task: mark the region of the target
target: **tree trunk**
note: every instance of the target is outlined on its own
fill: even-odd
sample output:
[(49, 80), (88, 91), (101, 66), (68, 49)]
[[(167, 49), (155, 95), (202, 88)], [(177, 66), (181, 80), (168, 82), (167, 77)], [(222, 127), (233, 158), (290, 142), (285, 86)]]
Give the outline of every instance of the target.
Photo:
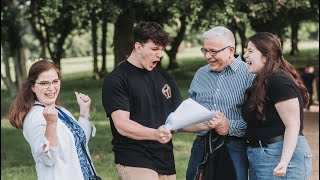
[(284, 37), (282, 36), (278, 37), (280, 38), (280, 40), (282, 51), (284, 47)]
[(95, 8), (93, 8), (91, 14), (90, 13), (91, 19), (91, 27), (92, 39), (93, 57), (93, 79), (99, 80), (98, 79), (100, 78), (99, 74), (98, 65), (98, 56), (97, 39), (97, 22)]
[(45, 44), (41, 44), (41, 47), (40, 58), (45, 59), (47, 59), (46, 46)]
[(245, 29), (243, 29), (239, 27), (238, 29), (238, 33), (241, 41), (241, 49), (242, 57), (244, 55), (245, 51), (244, 50), (246, 46), (247, 39), (245, 35)]
[(29, 12), (30, 12), (29, 22), (30, 22), (33, 33), (39, 41), (40, 43), (41, 49), (39, 58), (47, 59), (48, 58), (47, 55), (46, 47), (47, 47), (45, 38), (43, 34), (41, 29), (43, 29), (43, 23), (41, 23), (39, 12), (39, 6), (40, 6), (38, 1), (31, 1)]
[(292, 21), (291, 24), (291, 50), (290, 55), (294, 55), (298, 53), (299, 52), (298, 45), (298, 36), (299, 22), (296, 21)]
[(171, 48), (167, 53), (169, 57), (169, 64), (168, 69), (173, 69), (178, 68), (178, 64), (176, 60), (176, 56), (180, 45), (184, 38), (185, 33), (187, 24), (186, 20), (186, 16), (184, 15), (179, 18), (181, 22), (181, 26), (179, 31), (177, 35), (174, 39), (171, 45)]
[(41, 49), (39, 58), (47, 59), (48, 58), (47, 56), (46, 47), (47, 47), (45, 39), (42, 34), (40, 29), (39, 31), (37, 28), (36, 22), (33, 22), (37, 20), (33, 19), (30, 19), (30, 23), (32, 28), (33, 33), (37, 38), (39, 40)]
[[(61, 59), (64, 52), (63, 46), (66, 39), (68, 35), (73, 30), (67, 28), (66, 30), (61, 33), (59, 34), (61, 34), (57, 40), (55, 44), (54, 42), (54, 48), (55, 49), (51, 50), (49, 43), (47, 43), (47, 47), (49, 51), (51, 57), (55, 65), (61, 70), (62, 70), (61, 65)], [(47, 42), (50, 42), (49, 39), (48, 34), (47, 32)]]
[(104, 18), (102, 20), (102, 30), (101, 28), (102, 33), (101, 48), (102, 61), (102, 65), (100, 71), (100, 77), (103, 77), (106, 73), (107, 75), (107, 66), (106, 62), (107, 50), (107, 20), (108, 19)]
[(61, 66), (61, 62), (62, 50), (56, 50), (52, 56), (53, 63), (60, 69), (60, 72), (62, 70)]
[(13, 83), (10, 72), (11, 70), (9, 62), (9, 57), (10, 55), (8, 53), (10, 50), (6, 44), (6, 43), (1, 40), (2, 52), (2, 61), (4, 62), (5, 70), (5, 74), (4, 76), (1, 71), (1, 74), (1, 78), (4, 83), (9, 91), (10, 99), (12, 100), (16, 97), (18, 90), (18, 85), (17, 87), (14, 81)]
[[(11, 98), (15, 97), (19, 88), (21, 88), (26, 79), (27, 75), (26, 64), (26, 58), (22, 42), (23, 34), (24, 36), (24, 31), (22, 31), (22, 27), (21, 22), (22, 24), (23, 9), (17, 7), (19, 6), (18, 1), (6, 1), (0, 4), (6, 8), (6, 11), (3, 11), (1, 17), (1, 25), (2, 23), (6, 26), (1, 27), (1, 45), (3, 49), (3, 53), (2, 58), (6, 67), (6, 77), (1, 72), (1, 77), (3, 81), (7, 86)], [(15, 81), (12, 80), (10, 73), (10, 65), (9, 60), (11, 56), (13, 58), (13, 62), (15, 73)]]
[(19, 90), (23, 85), (23, 84), (27, 78), (26, 62), (26, 58), (24, 49), (21, 44), (20, 43), (14, 51), (14, 60), (15, 64), (16, 78), (16, 82), (18, 86)]
[[(61, 70), (62, 70), (61, 67), (61, 62), (62, 54), (64, 53), (63, 46), (64, 42), (66, 38), (66, 35), (61, 35), (59, 39), (58, 39), (56, 43), (54, 43), (54, 49), (52, 52), (48, 47), (49, 51), (50, 55), (52, 59), (52, 60), (57, 67)], [(49, 47), (51, 45), (46, 45)]]
[(133, 28), (135, 20), (135, 13), (133, 8), (128, 8), (128, 9), (120, 14), (115, 24), (114, 35), (113, 41), (114, 43), (114, 50), (113, 48), (114, 54), (114, 61), (115, 59), (114, 67), (116, 67), (123, 61), (127, 59), (132, 51), (133, 47)]

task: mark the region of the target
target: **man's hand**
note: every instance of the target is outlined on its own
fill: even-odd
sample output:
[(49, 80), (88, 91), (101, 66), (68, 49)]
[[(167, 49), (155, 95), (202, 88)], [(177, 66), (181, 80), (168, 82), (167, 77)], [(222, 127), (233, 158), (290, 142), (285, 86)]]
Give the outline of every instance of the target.
[(216, 113), (214, 118), (211, 119), (216, 122), (214, 123), (215, 129), (215, 131), (220, 135), (224, 135), (228, 134), (230, 126), (229, 123), (229, 121), (224, 114), (225, 113), (219, 112)]
[(221, 120), (222, 119), (218, 120), (217, 121), (216, 114), (220, 112), (218, 111), (216, 111), (212, 110), (214, 116), (213, 117), (213, 118), (206, 122), (203, 123), (207, 125), (209, 129), (208, 130), (214, 129), (220, 122)]
[(162, 126), (160, 126), (157, 130), (156, 129), (154, 134), (156, 138), (160, 143), (165, 144), (169, 142), (172, 137), (172, 135), (170, 131), (165, 129), (163, 124)]

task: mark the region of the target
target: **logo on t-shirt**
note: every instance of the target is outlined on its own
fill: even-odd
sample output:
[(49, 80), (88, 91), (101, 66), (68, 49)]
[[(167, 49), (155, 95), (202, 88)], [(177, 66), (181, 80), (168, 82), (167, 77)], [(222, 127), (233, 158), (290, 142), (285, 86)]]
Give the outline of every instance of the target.
[(167, 99), (171, 98), (171, 89), (169, 85), (167, 84), (166, 83), (162, 89), (162, 92)]

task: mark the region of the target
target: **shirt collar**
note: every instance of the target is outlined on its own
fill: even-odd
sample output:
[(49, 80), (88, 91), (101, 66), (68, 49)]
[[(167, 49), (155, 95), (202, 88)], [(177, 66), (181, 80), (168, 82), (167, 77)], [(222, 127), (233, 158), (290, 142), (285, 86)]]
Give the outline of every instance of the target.
[(235, 59), (229, 66), (232, 71), (235, 72), (236, 72), (240, 69), (242, 61), (241, 56), (237, 54), (234, 55)]
[(34, 104), (38, 104), (42, 105), (42, 103), (38, 102), (40, 101), (35, 100)]

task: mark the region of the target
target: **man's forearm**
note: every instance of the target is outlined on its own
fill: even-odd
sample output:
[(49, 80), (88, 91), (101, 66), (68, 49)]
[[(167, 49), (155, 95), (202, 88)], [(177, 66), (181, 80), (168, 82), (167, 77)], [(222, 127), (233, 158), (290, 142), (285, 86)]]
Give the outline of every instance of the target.
[(210, 130), (209, 126), (205, 123), (198, 123), (200, 124), (191, 125), (193, 126), (188, 126), (179, 130), (179, 131), (184, 132), (188, 132), (195, 133), (203, 131), (207, 131)]

